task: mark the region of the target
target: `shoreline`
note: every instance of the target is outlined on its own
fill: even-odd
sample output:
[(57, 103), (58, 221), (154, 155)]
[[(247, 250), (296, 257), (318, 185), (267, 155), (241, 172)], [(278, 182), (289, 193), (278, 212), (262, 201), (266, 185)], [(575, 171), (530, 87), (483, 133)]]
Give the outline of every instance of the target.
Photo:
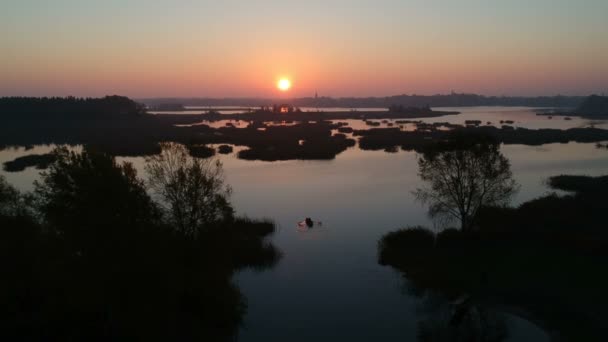
[(277, 113), (271, 112), (256, 112), (232, 114), (207, 113), (195, 114), (150, 114), (160, 119), (170, 121), (174, 120), (179, 122), (188, 121), (198, 122), (202, 120), (214, 122), (214, 121), (227, 120), (262, 121), (315, 121), (338, 120), (357, 119), (361, 120), (372, 119), (418, 119), (431, 118), (452, 115), (458, 115), (462, 112), (454, 111), (431, 111), (417, 113), (413, 112), (369, 111), (333, 111)]

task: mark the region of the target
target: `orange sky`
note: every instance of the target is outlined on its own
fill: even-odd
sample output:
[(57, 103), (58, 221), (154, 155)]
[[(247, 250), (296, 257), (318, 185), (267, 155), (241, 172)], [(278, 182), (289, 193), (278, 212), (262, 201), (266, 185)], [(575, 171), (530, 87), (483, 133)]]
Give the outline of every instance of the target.
[(122, 94), (133, 97), (176, 96), (232, 97), (237, 96), (280, 96), (275, 84), (279, 77), (289, 77), (294, 84), (288, 96), (312, 96), (316, 91), (327, 96), (380, 96), (407, 93), (430, 94), (454, 91), (499, 95), (589, 94), (608, 91), (608, 19), (608, 1), (582, 1), (538, 0), (532, 5), (525, 1), (515, 0), (507, 4), (473, 0), (430, 4), (422, 0), (399, 1), (319, 1), (295, 2), (262, 0), (254, 4), (232, 1), (218, 3), (209, 1), (133, 1), (79, 2), (63, 0), (47, 4), (8, 0), (0, 7), (0, 95), (58, 95), (99, 96), (107, 94)]

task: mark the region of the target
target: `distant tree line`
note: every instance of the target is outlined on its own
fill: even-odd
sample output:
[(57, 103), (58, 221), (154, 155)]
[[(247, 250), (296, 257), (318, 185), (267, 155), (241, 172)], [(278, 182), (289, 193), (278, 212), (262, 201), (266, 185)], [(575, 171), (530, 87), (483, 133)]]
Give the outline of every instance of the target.
[[(439, 141), (450, 140), (452, 134), (477, 134), (489, 136), (503, 144), (539, 145), (553, 143), (567, 143), (571, 141), (585, 143), (608, 141), (608, 130), (596, 128), (572, 128), (564, 130), (556, 129), (529, 129), (504, 125), (500, 128), (492, 126), (463, 126), (446, 123), (436, 123), (430, 124), (418, 123), (416, 131), (403, 131), (396, 128), (377, 128), (370, 130), (354, 130), (354, 136), (359, 138), (359, 148), (366, 150), (392, 150), (400, 146), (403, 150), (412, 150), (421, 151)], [(439, 129), (443, 127), (450, 130)]]
[(0, 98), (0, 115), (15, 117), (17, 116), (26, 118), (31, 117), (55, 117), (59, 116), (76, 117), (80, 117), (113, 116), (138, 115), (146, 113), (145, 106), (132, 100), (127, 97), (121, 96), (108, 96), (101, 98), (52, 97), (6, 97)]
[(608, 117), (608, 96), (591, 95), (577, 108), (575, 112), (580, 115), (587, 117), (600, 117), (604, 118)]
[(415, 107), (409, 107), (399, 104), (397, 105), (393, 104), (388, 107), (389, 112), (402, 113), (419, 114), (423, 114), (432, 112), (431, 108), (429, 106)]
[[(580, 105), (585, 98), (581, 96), (543, 96), (535, 97), (487, 96), (475, 94), (457, 93), (450, 94), (420, 95), (413, 94), (409, 95), (405, 94), (385, 97), (343, 97), (339, 98), (329, 97), (311, 97), (295, 98), (289, 101), (293, 105), (299, 107), (338, 107), (363, 108), (367, 107), (378, 108), (386, 108), (392, 105), (401, 105), (407, 107), (449, 107), (472, 106), (520, 106), (543, 107), (557, 107), (574, 108)], [(151, 98), (140, 100), (148, 106), (155, 106), (159, 104), (174, 103), (182, 103), (193, 106), (261, 106), (277, 102), (277, 99), (259, 98)]]

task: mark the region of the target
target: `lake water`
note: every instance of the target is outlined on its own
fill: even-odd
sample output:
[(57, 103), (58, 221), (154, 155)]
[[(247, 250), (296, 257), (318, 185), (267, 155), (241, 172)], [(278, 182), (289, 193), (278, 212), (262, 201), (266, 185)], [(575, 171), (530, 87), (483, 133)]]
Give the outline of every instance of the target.
[[(426, 215), (426, 208), (414, 200), (411, 192), (421, 185), (417, 172), (416, 153), (402, 151), (392, 154), (379, 151), (362, 151), (354, 146), (331, 161), (296, 161), (264, 162), (238, 160), (235, 155), (221, 156), (229, 182), (234, 190), (233, 203), (239, 213), (247, 216), (272, 218), (280, 227), (272, 240), (284, 253), (284, 257), (274, 269), (261, 272), (251, 271), (240, 272), (234, 279), (247, 299), (248, 307), (245, 323), (239, 334), (239, 341), (415, 341), (422, 301), (404, 291), (408, 284), (397, 272), (377, 264), (377, 243), (383, 234), (408, 225), (433, 225)], [(537, 146), (505, 145), (501, 151), (510, 159), (515, 178), (521, 185), (521, 190), (513, 200), (514, 206), (548, 192), (543, 182), (547, 177), (560, 174), (608, 175), (608, 150), (595, 148), (595, 144), (568, 143)], [(578, 118), (568, 121), (556, 116), (552, 120), (535, 116), (530, 108), (479, 107), (454, 109), (466, 112), (461, 116), (447, 116), (423, 121), (460, 123), (473, 119), (488, 121), (513, 120), (516, 126), (535, 128), (544, 127), (565, 128), (592, 125), (607, 127), (605, 122), (593, 122)], [(548, 341), (548, 336), (539, 328), (520, 318), (504, 314), (510, 331), (510, 341)], [(39, 173), (31, 168), (19, 173), (0, 172), (12, 183), (24, 190), (31, 189), (31, 183)], [(51, 147), (36, 146), (33, 150), (11, 149), (0, 151), (0, 163), (22, 155), (48, 152)], [(307, 217), (323, 223), (322, 227), (303, 232), (297, 230), (297, 223)], [(131, 161), (142, 170), (143, 158), (119, 158)]]
[[(437, 107), (432, 109), (438, 111), (453, 111), (460, 112), (460, 114), (420, 119), (413, 119), (409, 121), (421, 121), (429, 123), (442, 122), (464, 125), (466, 120), (479, 120), (484, 125), (492, 125), (500, 128), (504, 124), (512, 126), (533, 129), (547, 128), (560, 129), (594, 127), (608, 129), (608, 120), (593, 120), (577, 117), (551, 116), (537, 115), (537, 111), (546, 110), (542, 108), (487, 106), (478, 107)], [(242, 121), (230, 120), (228, 115), (227, 119), (210, 122), (206, 121), (200, 122), (215, 128), (222, 127), (229, 123), (238, 128), (246, 128), (249, 123)], [(366, 129), (370, 127), (360, 120), (333, 120), (337, 122), (346, 122), (355, 129)], [(388, 127), (389, 123), (397, 127), (396, 120), (385, 120), (388, 122), (381, 122), (384, 120), (370, 120), (380, 122), (379, 128)], [(203, 110), (191, 110), (189, 106), (187, 111), (174, 113), (176, 114), (202, 114)], [(357, 111), (385, 111), (385, 108), (358, 108)], [(325, 111), (351, 111), (351, 108), (324, 108)], [(220, 111), (224, 114), (235, 114), (244, 111)], [(303, 108), (304, 111), (317, 111), (312, 108)], [(508, 124), (500, 121), (514, 121)], [(162, 114), (171, 114), (166, 111)], [(406, 125), (405, 129), (411, 128)]]
[[(418, 308), (420, 301), (403, 293), (404, 280), (389, 268), (380, 266), (376, 263), (376, 244), (383, 234), (407, 225), (432, 225), (426, 215), (426, 209), (416, 202), (411, 194), (419, 184), (415, 153), (403, 152), (392, 154), (381, 152), (364, 152), (353, 149), (338, 156), (335, 161), (319, 162), (244, 163), (237, 161), (226, 162), (231, 182), (235, 187), (234, 202), (242, 213), (273, 217), (281, 228), (273, 241), (285, 252), (285, 257), (275, 269), (264, 273), (244, 272), (236, 279), (249, 300), (249, 309), (241, 341), (327, 341), (338, 340), (361, 341), (404, 341), (415, 340)], [(520, 203), (545, 193), (544, 178), (561, 173), (599, 175), (608, 173), (608, 151), (596, 149), (593, 144), (552, 144), (538, 147), (516, 145), (503, 147), (503, 151), (511, 160), (515, 177), (523, 187), (513, 202)], [(323, 227), (302, 233), (296, 230), (296, 223), (307, 216), (323, 221)], [(541, 335), (536, 327), (518, 322), (516, 333), (527, 337)]]

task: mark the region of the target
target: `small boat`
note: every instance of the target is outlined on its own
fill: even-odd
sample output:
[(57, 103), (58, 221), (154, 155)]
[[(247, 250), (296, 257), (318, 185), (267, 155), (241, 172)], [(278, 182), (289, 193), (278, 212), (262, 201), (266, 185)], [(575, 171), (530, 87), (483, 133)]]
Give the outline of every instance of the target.
[(314, 226), (318, 226), (318, 227), (322, 226), (322, 222), (318, 221), (319, 222), (315, 222), (309, 217), (308, 216), (305, 220), (297, 223), (298, 227), (298, 230), (307, 230), (313, 228)]

